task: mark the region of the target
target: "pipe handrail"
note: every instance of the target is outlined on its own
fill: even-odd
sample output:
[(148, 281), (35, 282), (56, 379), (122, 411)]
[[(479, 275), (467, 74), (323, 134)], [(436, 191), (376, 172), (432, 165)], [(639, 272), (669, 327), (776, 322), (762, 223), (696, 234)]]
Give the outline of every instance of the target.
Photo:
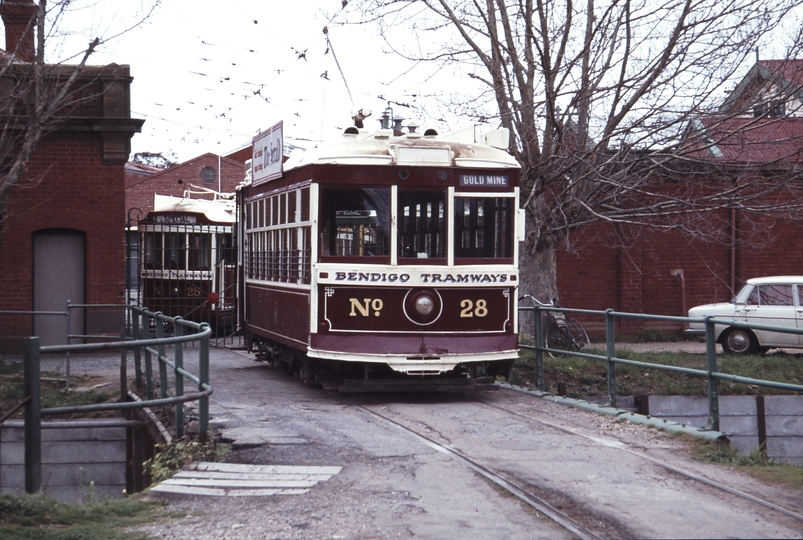
[[(616, 406), (616, 389), (615, 366), (619, 364), (675, 372), (693, 376), (704, 377), (708, 379), (709, 422), (705, 429), (719, 431), (720, 420), (718, 398), (718, 381), (725, 380), (736, 383), (753, 385), (798, 392), (803, 392), (803, 385), (750, 378), (718, 371), (716, 361), (716, 326), (722, 325), (803, 335), (803, 328), (796, 328), (754, 323), (727, 318), (709, 316), (697, 318), (638, 313), (618, 312), (611, 309), (605, 311), (562, 307), (543, 303), (528, 294), (520, 298), (530, 297), (535, 301), (533, 306), (519, 306), (519, 311), (534, 312), (534, 346), (519, 342), (519, 349), (535, 351), (536, 355), (537, 390), (546, 390), (543, 378), (543, 353), (549, 353), (575, 356), (588, 359), (605, 361), (608, 369), (608, 406)], [(698, 369), (639, 361), (617, 357), (615, 353), (615, 323), (616, 318), (677, 322), (686, 325), (693, 323), (703, 324), (705, 328), (706, 358), (706, 369)], [(558, 312), (575, 315), (605, 316), (606, 325), (605, 355), (575, 350), (570, 351), (545, 347), (541, 312)]]
[[(75, 337), (107, 340), (99, 343), (40, 346), (40, 338), (35, 336), (24, 339), (25, 394), (25, 493), (37, 493), (41, 486), (41, 417), (112, 410), (126, 411), (175, 405), (176, 423), (176, 438), (183, 437), (184, 419), (183, 402), (199, 401), (199, 439), (204, 443), (208, 433), (208, 398), (214, 392), (209, 382), (209, 343), (212, 332), (207, 323), (197, 323), (177, 317), (170, 317), (135, 305), (101, 304), (68, 304), (68, 311), (73, 308), (107, 308), (126, 309), (131, 339), (124, 330), (120, 339), (109, 342), (110, 336), (86, 336), (68, 335), (68, 339)], [(147, 398), (121, 402), (41, 408), (40, 395), (40, 354), (60, 353), (85, 352), (102, 350), (121, 350), (121, 399), (128, 397), (126, 372), (127, 350), (135, 351), (136, 377), (137, 385), (141, 384), (140, 352), (145, 350)], [(197, 376), (183, 368), (183, 344), (199, 342), (199, 372)], [(161, 397), (153, 398), (153, 378), (151, 374), (151, 357), (154, 353), (159, 364)], [(171, 368), (175, 377), (175, 395), (169, 397), (166, 365)], [(176, 335), (165, 338), (163, 323), (172, 324)], [(184, 392), (184, 378), (197, 385), (197, 391)], [(174, 346), (175, 363), (164, 353), (167, 345)], [(157, 338), (150, 337), (151, 323), (156, 327)], [(140, 319), (144, 336), (140, 340)], [(185, 328), (192, 331), (184, 333)]]

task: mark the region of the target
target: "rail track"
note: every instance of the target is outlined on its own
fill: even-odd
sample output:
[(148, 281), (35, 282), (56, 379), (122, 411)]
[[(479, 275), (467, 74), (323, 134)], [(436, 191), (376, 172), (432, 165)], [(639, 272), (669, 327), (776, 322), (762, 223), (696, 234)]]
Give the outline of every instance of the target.
[[(539, 495), (526, 481), (504, 476), (494, 470), (493, 466), (484, 464), (449, 445), (442, 444), (426, 433), (424, 429), (416, 429), (410, 426), (411, 422), (392, 418), (390, 415), (380, 412), (372, 405), (358, 405), (359, 409), (415, 437), (426, 445), (466, 466), (502, 490), (551, 520), (558, 526), (577, 537), (584, 539), (599, 539), (611, 536), (611, 530), (603, 526), (598, 530), (593, 526), (581, 522), (568, 512), (561, 510), (562, 503), (554, 504), (546, 497)], [(692, 471), (681, 468), (634, 449), (615, 439), (589, 435), (571, 427), (552, 422), (493, 403), (476, 395), (461, 393), (461, 395), (484, 406), (516, 417), (543, 427), (561, 431), (567, 435), (581, 438), (586, 441), (622, 452), (661, 468), (685, 479), (776, 512), (795, 520), (803, 527), (803, 514), (744, 491), (704, 477)]]

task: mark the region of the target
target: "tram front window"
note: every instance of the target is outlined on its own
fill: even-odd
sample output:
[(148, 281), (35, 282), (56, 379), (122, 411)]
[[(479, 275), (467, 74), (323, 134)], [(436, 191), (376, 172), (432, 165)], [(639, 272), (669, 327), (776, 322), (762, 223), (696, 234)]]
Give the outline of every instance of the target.
[(211, 265), (211, 234), (198, 234), (194, 233), (189, 235), (189, 266), (191, 270), (209, 270)]
[(455, 197), (454, 216), (454, 247), (456, 259), (497, 258), (513, 258), (513, 230), (512, 223), (514, 198), (488, 197)]
[(168, 268), (185, 270), (186, 265), (186, 235), (183, 233), (171, 233), (165, 233), (164, 265)]
[(446, 255), (445, 239), (446, 235), (446, 193), (442, 191), (400, 191), (398, 203), (398, 231), (399, 247), (398, 252), (400, 258), (433, 259), (444, 259)]
[(163, 241), (162, 233), (148, 232), (144, 234), (144, 263), (146, 268), (151, 269), (157, 269), (163, 267), (163, 262), (162, 258), (163, 254)]
[(327, 257), (385, 257), (389, 255), (390, 197), (390, 188), (364, 188), (362, 189), (322, 189), (320, 193), (321, 206), (321, 232), (322, 236), (321, 255)]

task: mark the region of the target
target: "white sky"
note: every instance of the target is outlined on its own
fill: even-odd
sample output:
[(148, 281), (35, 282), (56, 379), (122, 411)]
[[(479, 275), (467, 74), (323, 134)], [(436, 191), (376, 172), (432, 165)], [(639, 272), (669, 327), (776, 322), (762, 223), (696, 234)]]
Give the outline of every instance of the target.
[[(206, 152), (225, 154), (250, 143), (257, 132), (283, 120), (285, 142), (307, 145), (329, 138), (351, 124), (351, 111), (365, 107), (373, 112), (365, 127), (375, 128), (389, 100), (394, 113), (422, 125), (444, 131), (466, 126), (444, 123), (440, 112), (422, 106), (421, 89), (430, 96), (440, 91), (420, 68), (411, 73), (400, 59), (386, 52), (374, 26), (345, 26), (340, 0), (163, 0), (148, 23), (102, 46), (92, 59), (91, 64), (129, 64), (134, 80), (131, 87), (131, 117), (145, 119), (142, 132), (132, 138), (132, 154), (141, 151), (172, 153), (182, 162)], [(135, 14), (148, 0), (89, 0), (90, 5), (75, 3), (63, 26), (73, 31), (60, 52), (49, 44), (48, 55), (70, 56), (66, 52), (80, 50), (93, 36), (110, 36), (135, 19)], [(327, 55), (326, 26), (333, 51)]]
[[(134, 80), (131, 87), (131, 116), (145, 120), (142, 132), (132, 138), (132, 152), (158, 152), (182, 162), (207, 152), (226, 154), (249, 144), (255, 134), (283, 120), (285, 142), (307, 147), (327, 139), (351, 124), (352, 110), (363, 108), (373, 112), (365, 127), (376, 128), (383, 110), (390, 105), (394, 113), (425, 128), (433, 127), (442, 132), (470, 126), (469, 119), (458, 119), (440, 103), (448, 102), (452, 92), (472, 95), (467, 76), (454, 72), (429, 73), (433, 65), (412, 66), (386, 50), (375, 26), (344, 25), (347, 10), (353, 19), (360, 0), (353, 0), (346, 11), (341, 9), (343, 0), (163, 0), (147, 23), (102, 45), (89, 63), (96, 65), (115, 63), (129, 65)], [(48, 40), (48, 62), (77, 62), (76, 55), (95, 37), (106, 38), (131, 25), (154, 0), (72, 0), (59, 28), (70, 33)], [(326, 26), (333, 52), (327, 52)], [(398, 34), (394, 41), (398, 43), (407, 36)], [(50, 0), (47, 5), (54, 8), (58, 0)]]

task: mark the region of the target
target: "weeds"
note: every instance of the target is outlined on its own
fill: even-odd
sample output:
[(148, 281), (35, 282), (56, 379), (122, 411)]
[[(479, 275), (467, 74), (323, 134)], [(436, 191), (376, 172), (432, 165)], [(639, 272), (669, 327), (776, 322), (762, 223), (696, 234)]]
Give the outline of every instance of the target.
[[(618, 395), (682, 395), (705, 396), (707, 391), (706, 381), (704, 377), (670, 371), (663, 369), (617, 364), (615, 372)], [(544, 370), (545, 390), (554, 392), (559, 384), (565, 384), (568, 393), (583, 396), (597, 396), (607, 394), (607, 363), (601, 359), (592, 359), (570, 356), (555, 358), (544, 355)], [(718, 371), (756, 379), (795, 384), (803, 384), (803, 355), (779, 352), (767, 355), (733, 356), (718, 355)], [(616, 354), (618, 358), (647, 363), (695, 369), (703, 371), (707, 368), (705, 355), (673, 352), (656, 352), (640, 353), (621, 348)], [(534, 351), (522, 351), (511, 375), (511, 383), (534, 388), (536, 370), (535, 355)], [(719, 390), (721, 395), (747, 395), (788, 393), (784, 391), (721, 380)], [(591, 349), (588, 353), (604, 355), (600, 349)]]
[(224, 461), (226, 455), (230, 449), (229, 445), (220, 443), (213, 439), (210, 443), (203, 443), (192, 441), (186, 442), (182, 441), (160, 444), (156, 444), (156, 453), (154, 457), (146, 461), (143, 466), (145, 475), (150, 477), (152, 483), (160, 482), (169, 478), (193, 461)]

